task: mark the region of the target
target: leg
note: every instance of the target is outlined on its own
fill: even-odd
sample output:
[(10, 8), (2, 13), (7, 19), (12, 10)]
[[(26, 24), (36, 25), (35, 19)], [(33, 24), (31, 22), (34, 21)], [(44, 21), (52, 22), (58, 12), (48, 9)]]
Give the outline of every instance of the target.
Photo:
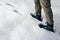
[(50, 24), (52, 25), (53, 23), (53, 14), (51, 9), (51, 5), (50, 0), (40, 0), (41, 5), (44, 10), (46, 18), (46, 21)]
[(42, 21), (41, 14), (41, 8), (40, 1), (38, 0), (34, 0), (35, 4), (35, 7), (36, 15), (31, 14), (31, 16), (35, 18), (40, 21)]
[(36, 15), (40, 15), (41, 17), (41, 6), (39, 0), (34, 0), (35, 4), (35, 7)]
[(39, 28), (43, 28), (50, 31), (54, 32), (53, 27), (54, 26), (53, 23), (54, 25), (53, 18), (53, 14), (51, 9), (51, 5), (50, 0), (40, 0), (41, 5), (44, 10), (45, 15), (47, 23), (47, 25), (41, 25), (43, 24), (38, 25), (41, 27)]

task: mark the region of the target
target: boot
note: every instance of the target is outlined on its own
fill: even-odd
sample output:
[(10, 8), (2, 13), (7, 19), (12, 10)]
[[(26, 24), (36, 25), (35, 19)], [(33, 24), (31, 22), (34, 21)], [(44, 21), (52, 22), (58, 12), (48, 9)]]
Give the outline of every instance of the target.
[(42, 28), (46, 29), (46, 30), (54, 32), (53, 25), (54, 24), (50, 25), (48, 22), (47, 25), (39, 24), (39, 27)]
[(37, 14), (35, 15), (31, 13), (31, 16), (37, 19), (37, 20), (42, 21), (42, 18), (40, 14)]

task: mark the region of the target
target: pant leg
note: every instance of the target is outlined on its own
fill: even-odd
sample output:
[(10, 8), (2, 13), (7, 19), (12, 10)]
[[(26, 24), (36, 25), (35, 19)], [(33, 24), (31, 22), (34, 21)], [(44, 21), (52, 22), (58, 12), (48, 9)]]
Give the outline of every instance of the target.
[(52, 0), (40, 0), (41, 5), (44, 10), (45, 15), (46, 19), (46, 20), (49, 24), (53, 24), (53, 15), (51, 7), (51, 3), (49, 2)]
[(41, 16), (41, 8), (40, 1), (38, 0), (34, 0), (35, 6), (36, 15), (40, 14)]

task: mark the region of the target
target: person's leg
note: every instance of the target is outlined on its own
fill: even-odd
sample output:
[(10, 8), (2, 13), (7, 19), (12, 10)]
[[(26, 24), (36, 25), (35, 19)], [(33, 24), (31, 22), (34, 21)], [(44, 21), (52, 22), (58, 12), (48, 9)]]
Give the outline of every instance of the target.
[(35, 14), (37, 15), (31, 14), (32, 18), (33, 17), (40, 21), (42, 21), (41, 13), (41, 9), (40, 0), (34, 0), (35, 6)]
[[(41, 5), (44, 10), (45, 15), (47, 23), (46, 27), (50, 30), (51, 31), (53, 31), (54, 22), (53, 19), (53, 14), (51, 9), (51, 5), (50, 1), (52, 0), (40, 0)], [(51, 30), (48, 28), (52, 28), (52, 30)]]
[(35, 9), (36, 15), (41, 15), (41, 8), (40, 1), (38, 0), (34, 0), (35, 5)]
[(45, 12), (46, 19), (49, 24), (53, 24), (53, 14), (51, 9), (51, 5), (50, 0), (40, 0), (42, 8), (44, 9), (44, 14)]

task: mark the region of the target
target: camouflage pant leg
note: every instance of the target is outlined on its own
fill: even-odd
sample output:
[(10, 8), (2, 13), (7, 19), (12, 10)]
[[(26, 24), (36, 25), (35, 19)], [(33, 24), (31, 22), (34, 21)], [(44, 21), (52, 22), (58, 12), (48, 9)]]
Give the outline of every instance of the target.
[(51, 9), (51, 5), (50, 0), (40, 0), (40, 3), (43, 9), (44, 9), (45, 17), (46, 15), (46, 20), (49, 24), (53, 24), (53, 14)]
[(38, 13), (41, 14), (41, 9), (40, 0), (34, 0), (35, 4), (35, 9), (37, 15)]

